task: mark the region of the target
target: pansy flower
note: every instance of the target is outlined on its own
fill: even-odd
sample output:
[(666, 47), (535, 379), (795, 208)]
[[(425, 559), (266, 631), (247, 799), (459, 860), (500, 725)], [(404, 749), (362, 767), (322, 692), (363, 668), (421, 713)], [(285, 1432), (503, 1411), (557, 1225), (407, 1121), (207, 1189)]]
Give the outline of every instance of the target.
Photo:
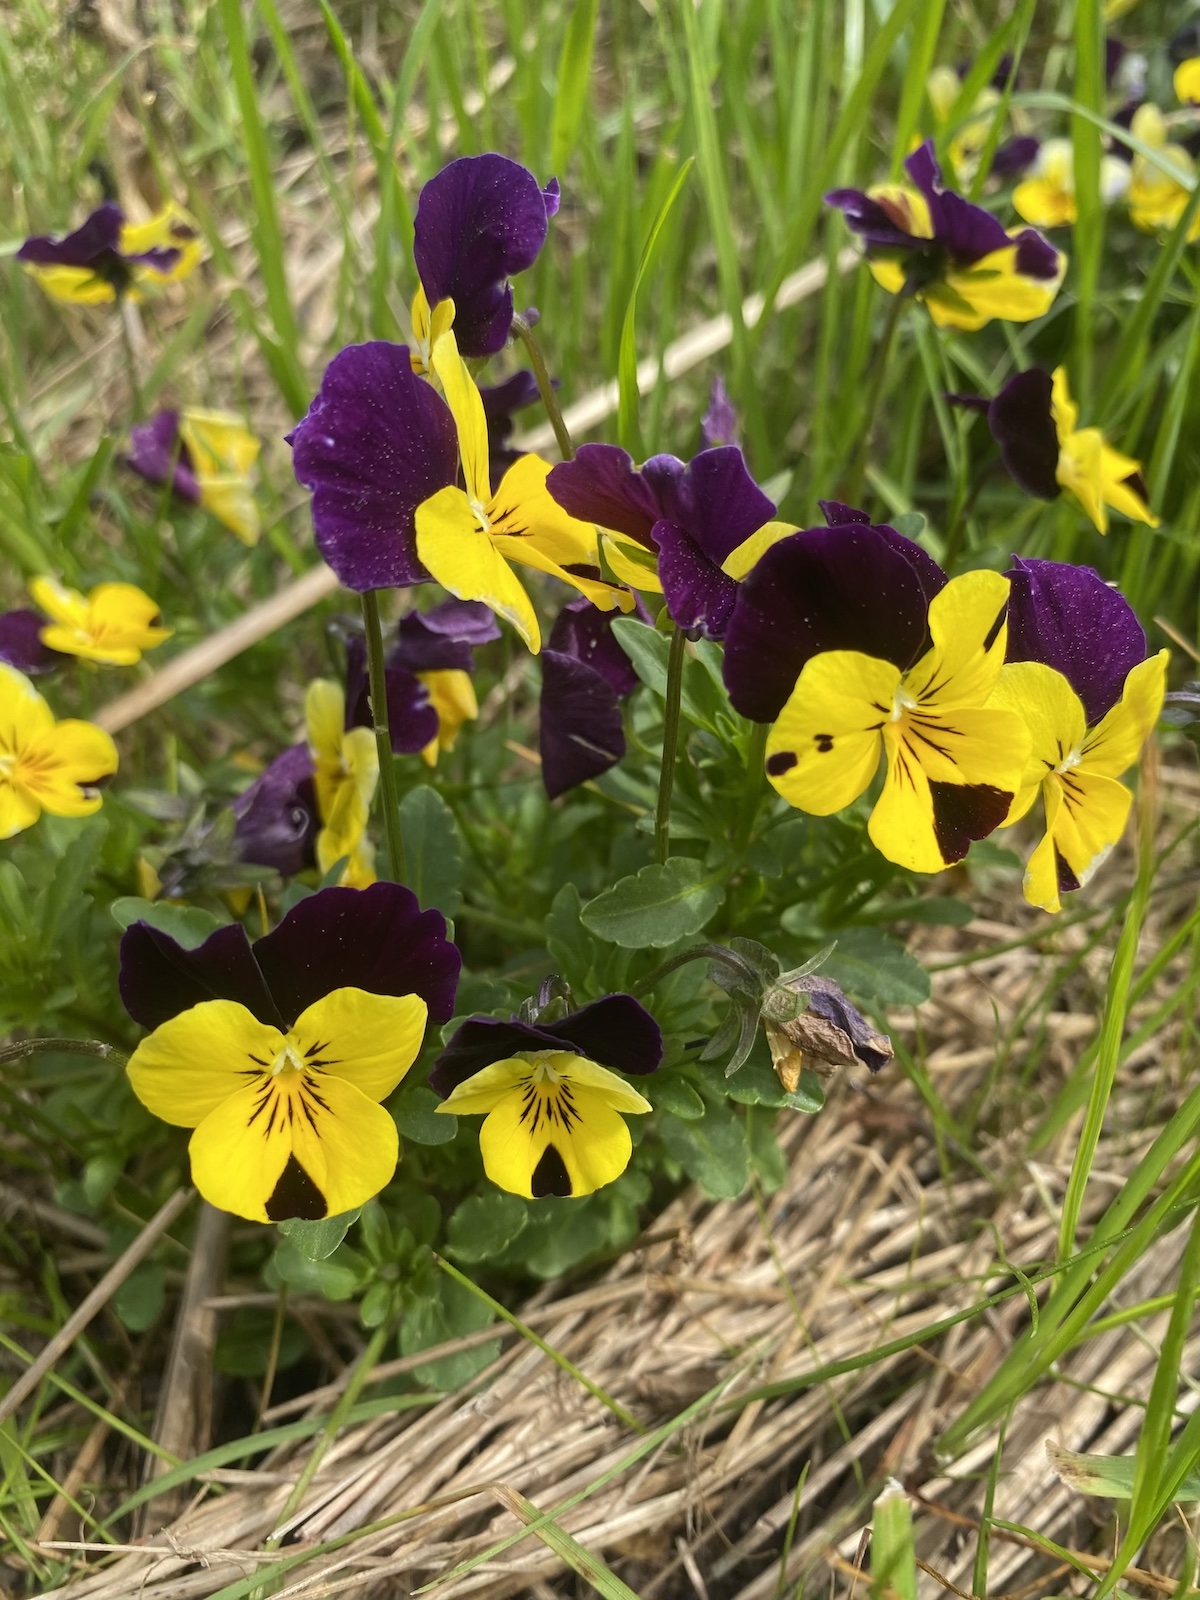
[[(626, 745), (620, 703), (638, 684), (636, 671), (612, 631), (613, 617), (582, 597), (567, 604), (559, 615), (541, 656), (542, 682), (539, 729), (542, 780), (548, 797), (552, 799), (610, 769), (624, 757)], [(649, 614), (639, 607), (643, 620), (650, 622)]]
[(131, 665), (140, 661), (142, 652), (154, 648), (171, 636), (173, 630), (162, 627), (158, 603), (136, 586), (123, 583), (102, 583), (85, 595), (44, 576), (32, 580), (28, 587), (35, 604), (52, 620), (41, 628), (41, 641), (53, 650), (104, 664)]
[(1175, 69), (1173, 77), (1173, 85), (1176, 96), (1183, 104), (1200, 105), (1200, 57), (1193, 56), (1180, 62)]
[[(385, 676), (391, 748), (396, 755), (419, 753), (428, 766), (435, 766), (440, 752), (452, 749), (463, 724), (478, 717), (478, 706), (471, 678), (475, 648), (501, 636), (492, 613), (480, 602), (449, 600), (424, 612), (412, 611), (402, 618), (397, 629), (397, 642), (385, 659)], [(355, 634), (347, 643), (346, 725), (372, 727), (365, 642)]]
[(27, 676), (37, 676), (51, 671), (64, 660), (64, 655), (48, 647), (40, 636), (46, 625), (44, 616), (33, 610), (22, 608), (0, 614), (0, 661)]
[[(1071, 139), (1055, 138), (1041, 142), (1029, 176), (1016, 186), (1012, 196), (1014, 208), (1023, 219), (1040, 227), (1054, 227), (1074, 224), (1077, 214), (1074, 174), (1074, 152)], [(1130, 168), (1122, 159), (1106, 154), (1101, 158), (1100, 197), (1108, 205), (1121, 197), (1129, 188)]]
[(15, 254), (52, 299), (92, 306), (111, 302), (123, 295), (136, 299), (143, 287), (166, 285), (188, 276), (202, 258), (203, 246), (197, 224), (183, 208), (171, 202), (144, 223), (127, 223), (122, 210), (114, 201), (106, 201), (75, 231), (59, 240), (46, 236), (31, 236)]
[(144, 921), (129, 928), (121, 940), (120, 993), (130, 1016), (151, 1031), (132, 1054), (126, 1069), (135, 1094), (156, 1117), (193, 1131), (189, 1146), (193, 1182), (210, 1204), (252, 1221), (314, 1220), (360, 1207), (390, 1181), (400, 1152), (396, 1126), (383, 1105), (420, 1052), (427, 1020), (444, 1023), (451, 1016), (461, 960), (439, 912), (422, 910), (408, 888), (379, 883), (365, 890), (326, 889), (297, 903), (272, 932), (251, 944), (240, 924), (228, 925), (190, 951)]
[(456, 481), (458, 450), (453, 415), (439, 394), (413, 371), (407, 347), (381, 340), (344, 348), (327, 366), (319, 391), (304, 418), (289, 435), (297, 481), (311, 492), (314, 535), (318, 550), (344, 586), (358, 592), (425, 582), (431, 576), (417, 556), (414, 511), (426, 498)]
[(505, 474), (494, 494), (491, 489), (487, 424), (480, 394), (457, 348), (454, 333), (444, 333), (433, 348), (432, 362), (456, 425), (465, 489), (451, 483), (418, 506), (415, 515), (417, 555), (434, 578), (459, 599), (479, 600), (511, 623), (534, 653), (540, 649), (540, 629), (530, 598), (509, 564), (510, 560), (559, 577), (604, 608), (632, 608), (633, 595), (604, 581), (599, 573), (596, 530), (568, 515), (546, 489), (550, 465), (533, 454), (522, 456)]
[(422, 188), (414, 221), (414, 258), (421, 283), (412, 310), (414, 335), (413, 370), (429, 371), (437, 341), (453, 323), (459, 352), (468, 359), (490, 356), (502, 349), (509, 335), (513, 314), (513, 295), (508, 279), (532, 265), (546, 240), (549, 219), (559, 210), (559, 184), (553, 178), (544, 190), (525, 167), (501, 155), (490, 153), (453, 160)]
[(237, 851), (243, 861), (273, 869), (288, 878), (316, 864), (315, 848), (320, 820), (314, 783), (315, 763), (306, 742), (289, 747), (271, 762), (253, 783), (233, 802)]
[(1150, 511), (1140, 464), (1108, 445), (1099, 429), (1077, 427), (1078, 407), (1070, 398), (1065, 368), (1060, 367), (1051, 375), (1037, 367), (1015, 374), (987, 407), (989, 428), (999, 444), (1004, 465), (1022, 490), (1040, 499), (1053, 499), (1065, 488), (1077, 499), (1100, 533), (1107, 533), (1109, 507), (1134, 520), (1156, 527), (1160, 520)]
[(118, 756), (113, 740), (105, 731), (85, 721), (70, 718), (57, 723), (47, 703), (22, 673), (0, 662), (0, 839), (8, 838), (34, 824), (43, 810), (59, 816), (76, 817), (93, 814), (102, 805), (98, 785), (117, 770)]
[(751, 478), (741, 451), (734, 445), (703, 450), (686, 464), (670, 454), (655, 456), (637, 468), (628, 453), (616, 446), (595, 443), (582, 445), (572, 461), (557, 464), (546, 481), (553, 497), (574, 516), (599, 526), (605, 532), (604, 553), (616, 577), (643, 590), (663, 593), (671, 619), (684, 630), (702, 630), (709, 638), (723, 639), (744, 568), (730, 562), (752, 537), (765, 529), (764, 542), (792, 529), (771, 521), (776, 508)]
[(373, 852), (365, 831), (379, 774), (378, 753), (373, 733), (364, 727), (346, 727), (346, 703), (343, 688), (330, 680), (318, 679), (310, 683), (305, 696), (305, 714), (308, 749), (313, 765), (313, 782), (321, 825), (315, 841), (317, 865), (322, 874), (328, 873), (339, 860), (346, 860), (340, 883), (348, 887), (365, 888), (375, 881)]
[(429, 1082), (444, 1102), (436, 1109), (450, 1115), (485, 1114), (479, 1143), (487, 1177), (500, 1188), (527, 1198), (587, 1195), (618, 1178), (628, 1165), (633, 1143), (623, 1115), (647, 1113), (652, 1105), (614, 1070), (642, 1076), (655, 1070), (662, 1059), (662, 1038), (657, 1023), (629, 994), (610, 995), (552, 1022), (472, 1017), (461, 1025), (436, 1060)]
[(849, 227), (864, 239), (871, 275), (891, 294), (910, 294), (927, 305), (935, 324), (971, 331), (982, 327), (993, 318), (1024, 323), (1044, 314), (1052, 304), (1065, 273), (1066, 257), (1031, 227), (1009, 232), (988, 212), (944, 188), (931, 141), (926, 141), (904, 163), (915, 186), (884, 184), (864, 192), (847, 188), (827, 194), (826, 202), (844, 212)]
[[(1183, 145), (1170, 141), (1166, 122), (1158, 106), (1148, 103), (1138, 107), (1132, 118), (1131, 132), (1144, 143), (1154, 148), (1171, 171), (1136, 150), (1132, 158), (1128, 200), (1131, 220), (1136, 227), (1146, 232), (1164, 232), (1174, 228), (1179, 222), (1188, 204), (1197, 176), (1195, 160)], [(1196, 215), (1189, 229), (1189, 241), (1200, 239), (1200, 215)]]
[(1030, 903), (1052, 912), (1061, 909), (1061, 896), (1086, 884), (1123, 835), (1133, 797), (1118, 779), (1134, 762), (1158, 718), (1163, 702), (1168, 651), (1146, 658), (1144, 634), (1130, 605), (1089, 568), (1043, 560), (1015, 561), (1011, 574), (1009, 655), (990, 703), (1021, 715), (1031, 734), (1031, 753), (1006, 822), (1017, 822), (1042, 796), (1046, 831), (1027, 863), (1024, 894)]
[[(982, 87), (969, 109), (970, 114), (950, 139), (947, 150), (951, 170), (960, 182), (968, 181), (977, 168), (980, 155), (988, 140), (1001, 98), (998, 86), (993, 83)], [(926, 91), (939, 135), (959, 113), (963, 80), (960, 72), (947, 64), (932, 69), (926, 80)], [(998, 75), (1001, 85), (1005, 82), (1012, 63), (1006, 63)]]
[(151, 483), (168, 484), (180, 498), (204, 507), (249, 546), (257, 542), (260, 531), (260, 518), (253, 492), (253, 468), (260, 452), (260, 442), (246, 429), (238, 417), (225, 412), (192, 408), (159, 411), (148, 423), (130, 429), (132, 448), (126, 463)]

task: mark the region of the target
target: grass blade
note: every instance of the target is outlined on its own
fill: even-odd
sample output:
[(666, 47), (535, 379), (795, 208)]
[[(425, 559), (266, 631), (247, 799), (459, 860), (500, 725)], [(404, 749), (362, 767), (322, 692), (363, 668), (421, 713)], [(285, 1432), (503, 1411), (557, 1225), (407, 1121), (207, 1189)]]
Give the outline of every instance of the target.
[(550, 143), (552, 173), (559, 174), (564, 172), (577, 144), (583, 116), (587, 106), (598, 11), (598, 0), (582, 0), (572, 8), (560, 55)]
[(618, 364), (619, 403), (618, 412), (618, 437), (622, 446), (639, 461), (645, 453), (642, 441), (638, 412), (639, 392), (638, 388), (636, 342), (636, 309), (639, 290), (652, 259), (665, 223), (694, 163), (695, 157), (689, 157), (680, 169), (654, 220), (639, 259), (622, 326)]

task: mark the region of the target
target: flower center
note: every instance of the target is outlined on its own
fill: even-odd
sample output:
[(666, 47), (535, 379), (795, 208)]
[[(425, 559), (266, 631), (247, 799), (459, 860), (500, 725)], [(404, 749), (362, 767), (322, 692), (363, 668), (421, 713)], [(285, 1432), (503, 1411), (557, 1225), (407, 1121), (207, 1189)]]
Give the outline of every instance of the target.
[(272, 1062), (269, 1070), (272, 1077), (278, 1077), (281, 1073), (305, 1072), (306, 1065), (289, 1034)]
[(478, 500), (474, 498), (469, 498), (470, 509), (476, 521), (479, 531), (486, 535), (491, 533), (491, 525), (486, 507)]
[(889, 720), (893, 722), (901, 721), (906, 712), (917, 709), (919, 705), (919, 701), (901, 685), (896, 688), (893, 700), (893, 705)]

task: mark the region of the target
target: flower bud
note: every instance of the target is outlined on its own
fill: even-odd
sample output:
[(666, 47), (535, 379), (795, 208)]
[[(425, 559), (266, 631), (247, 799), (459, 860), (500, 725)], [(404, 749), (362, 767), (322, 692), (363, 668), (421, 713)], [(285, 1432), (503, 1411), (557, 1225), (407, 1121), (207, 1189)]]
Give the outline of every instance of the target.
[(876, 1073), (894, 1056), (890, 1038), (871, 1027), (834, 981), (809, 973), (803, 968), (780, 976), (763, 994), (762, 1017), (776, 1073), (786, 1092), (795, 1092), (804, 1065), (826, 1074), (835, 1067), (861, 1065)]

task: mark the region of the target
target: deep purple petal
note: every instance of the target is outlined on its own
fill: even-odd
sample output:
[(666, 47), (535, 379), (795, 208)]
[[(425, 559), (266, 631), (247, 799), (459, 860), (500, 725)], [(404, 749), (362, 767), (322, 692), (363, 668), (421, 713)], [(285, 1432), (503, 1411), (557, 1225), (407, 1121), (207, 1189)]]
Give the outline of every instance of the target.
[(1052, 376), (1042, 368), (1036, 367), (1015, 374), (988, 405), (988, 425), (1000, 448), (1001, 457), (1008, 472), (1025, 492), (1037, 498), (1051, 501), (1061, 493), (1056, 474), (1059, 460), (1059, 442), (1051, 408)]
[(142, 921), (127, 927), (120, 944), (119, 993), (127, 1011), (142, 1026), (150, 1030), (197, 1004), (214, 999), (231, 1000), (246, 1006), (260, 1022), (278, 1027), (286, 1026), (265, 983), (244, 929), (237, 923), (218, 929), (196, 949), (187, 950), (166, 934)]
[(685, 529), (670, 521), (662, 520), (655, 524), (654, 536), (659, 548), (658, 571), (669, 615), (680, 628), (687, 630), (702, 628), (707, 637), (717, 640), (723, 639), (736, 597), (737, 583), (712, 561)]
[(1095, 725), (1120, 698), (1128, 672), (1146, 658), (1146, 636), (1130, 604), (1089, 567), (1038, 559), (1026, 560), (1014, 556), (1009, 600), (1007, 661), (1041, 661), (1064, 674), (1082, 701), (1089, 726)]
[(602, 673), (575, 657), (546, 647), (541, 654), (542, 684), (539, 727), (542, 781), (550, 800), (611, 769), (624, 757), (626, 746), (622, 717), (616, 692)]
[(555, 465), (548, 475), (547, 486), (553, 498), (573, 517), (624, 535), (652, 550), (652, 526), (665, 514), (659, 490), (685, 471), (684, 464), (673, 457), (656, 457), (638, 472), (629, 453), (612, 444), (588, 443), (581, 446), (572, 461)]
[(512, 324), (513, 300), (507, 278), (532, 266), (547, 236), (548, 218), (558, 207), (558, 185), (553, 182), (545, 193), (528, 169), (496, 153), (458, 159), (444, 168), (421, 190), (414, 226), (414, 260), (430, 306), (450, 297), (456, 303), (454, 329), (460, 353), (467, 358), (492, 355), (503, 347)]
[(1032, 135), (1019, 135), (1012, 137), (1000, 144), (993, 155), (990, 173), (1001, 178), (1015, 177), (1029, 169), (1037, 158), (1040, 148), (1040, 140)]
[[(586, 598), (581, 596), (563, 607), (551, 631), (547, 644), (548, 649), (574, 657), (599, 672), (608, 682), (619, 698), (633, 691), (639, 680), (629, 659), (611, 629), (617, 613), (602, 611)], [(652, 620), (639, 596), (634, 614), (648, 623)]]
[(867, 513), (834, 500), (820, 499), (818, 505), (828, 526), (837, 526), (851, 524), (871, 525), (871, 519)]
[(457, 436), (449, 408), (433, 388), (413, 372), (407, 347), (380, 341), (345, 348), (330, 363), (308, 413), (290, 434), (296, 479), (313, 493), (312, 515), (317, 548), (345, 586), (360, 591), (418, 583), (429, 577), (416, 555), (414, 512), (422, 501), (456, 480), (458, 459)]
[(27, 239), (16, 253), (17, 260), (43, 266), (65, 266), (91, 269), (106, 277), (105, 267), (120, 263), (119, 241), (124, 219), (123, 211), (116, 202), (106, 201), (92, 213), (78, 229), (58, 240), (50, 236), (35, 236)]
[(446, 922), (437, 910), (421, 911), (416, 897), (408, 888), (380, 881), (365, 889), (329, 887), (297, 903), (274, 931), (255, 942), (254, 953), (268, 988), (289, 1027), (306, 1007), (334, 989), (350, 986), (385, 995), (418, 994), (427, 1001), (431, 1022), (446, 1022), (451, 1016), (461, 964), (460, 952), (446, 937)]
[(293, 876), (314, 864), (314, 843), (320, 826), (313, 777), (313, 761), (307, 746), (300, 743), (282, 752), (232, 804), (236, 819), (235, 838), (241, 860), (275, 869), (284, 876)]
[(559, 181), (557, 177), (552, 177), (542, 191), (547, 219), (554, 217), (559, 212), (561, 201), (561, 190)]
[(493, 424), (501, 418), (508, 418), (513, 413), (534, 403), (539, 399), (539, 392), (534, 374), (528, 369), (522, 369), (500, 384), (480, 386), (479, 392), (489, 424)]
[(701, 421), (701, 431), (705, 448), (712, 448), (725, 445), (736, 446), (740, 444), (740, 427), (738, 415), (728, 395), (722, 378), (719, 373), (714, 379), (708, 406)]
[(655, 1070), (662, 1059), (662, 1033), (652, 1016), (629, 994), (608, 995), (551, 1024), (532, 1024), (486, 1017), (470, 1017), (456, 1031), (449, 1044), (440, 1053), (429, 1076), (430, 1086), (445, 1099), (456, 1086), (495, 1061), (503, 1060), (521, 1052), (565, 1048), (608, 1068), (635, 1075), (645, 1075)]
[[(437, 736), (439, 725), (438, 713), (431, 703), (428, 689), (412, 671), (398, 661), (393, 653), (385, 665), (385, 679), (390, 740), (393, 753), (399, 755), (416, 753), (422, 750)], [(346, 641), (345, 727), (374, 727), (369, 694), (369, 676), (365, 641), (357, 634)]]
[(163, 484), (170, 482), (174, 491), (191, 502), (198, 504), (200, 500), (200, 487), (193, 470), (189, 452), (179, 433), (179, 413), (174, 410), (165, 410), (156, 414), (148, 423), (132, 427), (130, 431), (132, 451), (125, 459), (128, 466), (152, 483)]
[(935, 240), (944, 246), (955, 263), (964, 266), (973, 264), (984, 256), (1011, 243), (1005, 228), (991, 213), (943, 187), (940, 169), (935, 158), (933, 141), (929, 138), (905, 160), (905, 169), (928, 203)]
[(1061, 259), (1059, 251), (1034, 229), (1026, 228), (1016, 238), (1017, 248), (1015, 262), (1017, 272), (1025, 277), (1047, 280), (1054, 279), (1058, 273)]
[(426, 612), (412, 611), (399, 622), (397, 644), (389, 657), (389, 663), (401, 664), (413, 672), (441, 670), (473, 670), (473, 649), (501, 637), (494, 615), (482, 602), (450, 599)]
[(748, 471), (741, 450), (733, 445), (704, 450), (691, 459), (682, 474), (667, 470), (656, 484), (654, 475), (662, 458), (654, 458), (641, 469), (655, 487), (663, 507), (662, 516), (684, 530), (707, 559), (718, 567), (729, 554), (775, 515), (775, 505), (760, 489)]
[(847, 188), (829, 192), (824, 197), (825, 203), (843, 212), (847, 225), (867, 243), (883, 249), (911, 250), (929, 242), (920, 241), (899, 225), (893, 212), (861, 191)]
[(46, 618), (33, 610), (17, 609), (0, 615), (0, 661), (29, 676), (36, 676), (52, 670), (66, 659), (64, 654), (50, 649), (41, 641), (40, 632), (47, 624)]
[(725, 640), (724, 677), (734, 708), (756, 721), (771, 722), (778, 716), (807, 660), (823, 651), (852, 648), (907, 668), (926, 645), (928, 600), (946, 583), (945, 575), (925, 552), (891, 528), (855, 524), (799, 531), (771, 547), (741, 583)]

